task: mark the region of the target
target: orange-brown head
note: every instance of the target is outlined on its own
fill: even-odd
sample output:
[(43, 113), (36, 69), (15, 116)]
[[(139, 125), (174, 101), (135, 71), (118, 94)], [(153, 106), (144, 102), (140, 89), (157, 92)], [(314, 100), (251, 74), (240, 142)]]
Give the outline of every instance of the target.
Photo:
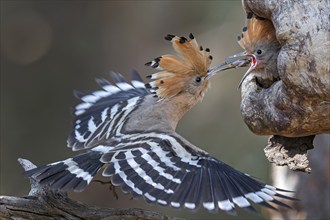
[(154, 90), (156, 95), (162, 99), (174, 97), (180, 95), (185, 95), (189, 99), (195, 99), (197, 101), (202, 99), (209, 83), (208, 71), (213, 57), (209, 55), (210, 49), (206, 48), (205, 51), (202, 46), (199, 46), (195, 38), (192, 34), (189, 35), (189, 39), (168, 34), (165, 39), (171, 42), (178, 55), (165, 55), (156, 58), (152, 61), (145, 64), (161, 71), (150, 75), (151, 82), (147, 85), (153, 90)]
[(257, 16), (251, 12), (247, 13), (246, 25), (247, 26), (243, 27), (242, 34), (238, 36), (238, 42), (240, 46), (244, 49), (244, 52), (240, 53), (227, 57), (227, 59), (231, 59), (235, 58), (237, 60), (227, 61), (227, 67), (224, 69), (227, 69), (245, 66), (251, 63), (250, 67), (243, 77), (239, 85), (240, 86), (243, 81), (248, 75), (252, 70), (259, 72), (273, 72), (277, 71), (277, 64), (276, 60), (280, 49), (280, 45), (276, 38), (276, 34), (275, 29), (271, 21)]
[[(267, 44), (271, 44), (273, 42), (277, 42), (275, 31), (275, 29), (271, 21), (257, 16), (252, 13), (253, 12), (248, 12), (247, 14), (246, 25), (247, 26), (243, 27), (242, 33), (238, 38), (238, 42), (240, 46), (244, 49), (247, 54), (258, 56), (258, 55), (262, 55), (264, 51), (261, 50), (265, 49), (268, 49), (263, 45)], [(259, 50), (263, 51), (262, 52), (258, 52), (258, 49)]]

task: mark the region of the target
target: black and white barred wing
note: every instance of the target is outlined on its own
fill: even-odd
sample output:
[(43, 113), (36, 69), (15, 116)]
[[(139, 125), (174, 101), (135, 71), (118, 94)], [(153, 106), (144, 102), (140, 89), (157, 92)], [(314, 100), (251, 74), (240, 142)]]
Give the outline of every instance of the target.
[(68, 139), (68, 146), (75, 150), (93, 147), (99, 144), (101, 140), (108, 139), (116, 135), (117, 129), (121, 127), (122, 123), (124, 123), (127, 117), (138, 105), (141, 101), (141, 97), (150, 94), (138, 73), (135, 70), (132, 75), (132, 79), (131, 84), (126, 81), (123, 76), (117, 73), (112, 73), (114, 84), (111, 83), (104, 79), (98, 79), (97, 82), (103, 88), (86, 94), (76, 92), (76, 95), (82, 102), (75, 107), (74, 115), (76, 116), (73, 130)]
[(250, 211), (256, 211), (251, 205), (251, 202), (275, 209), (270, 203), (273, 203), (281, 206), (288, 207), (287, 205), (276, 200), (274, 196), (291, 199), (276, 192), (281, 190), (256, 180), (248, 175), (236, 170), (224, 163), (204, 153), (193, 151), (185, 146), (183, 142), (177, 136), (153, 133), (147, 135), (137, 135), (131, 138), (132, 142), (124, 144), (121, 149), (116, 147), (116, 151), (112, 151), (105, 153), (100, 160), (107, 165), (103, 172), (103, 176), (111, 176), (113, 184), (120, 185), (125, 192), (131, 192), (134, 197), (138, 197), (143, 196), (149, 203), (157, 203), (164, 206), (168, 205), (177, 208), (183, 207), (194, 210), (201, 206), (210, 211), (216, 211), (220, 209), (229, 213), (235, 213), (235, 206), (241, 207)]
[(52, 188), (61, 190), (65, 191), (73, 189), (75, 191), (79, 192), (85, 189), (92, 180), (96, 174), (101, 168), (104, 164), (99, 160), (103, 154), (97, 150), (101, 149), (112, 149), (108, 146), (100, 146), (89, 150), (72, 158), (71, 158), (35, 168), (24, 172), (24, 176), (28, 177), (32, 177), (36, 180), (42, 185), (47, 185)]

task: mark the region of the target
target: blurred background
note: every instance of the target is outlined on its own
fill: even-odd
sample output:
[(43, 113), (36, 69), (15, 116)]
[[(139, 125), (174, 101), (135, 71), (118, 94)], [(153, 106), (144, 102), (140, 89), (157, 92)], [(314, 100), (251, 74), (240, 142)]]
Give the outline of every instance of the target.
[[(29, 181), (22, 176), (23, 171), (17, 161), (19, 157), (28, 159), (37, 165), (42, 165), (67, 158), (75, 154), (66, 145), (66, 139), (71, 130), (73, 117), (70, 109), (79, 102), (72, 95), (73, 90), (86, 91), (97, 88), (94, 78), (108, 78), (111, 70), (119, 72), (129, 78), (131, 70), (135, 67), (144, 77), (154, 71), (143, 64), (165, 53), (173, 53), (173, 49), (163, 37), (168, 33), (183, 36), (193, 33), (203, 48), (210, 47), (214, 66), (223, 62), (224, 57), (242, 51), (236, 42), (236, 38), (244, 24), (245, 14), (239, 1), (61, 1), (1, 1), (1, 138), (0, 195), (26, 196), (29, 191)], [(236, 168), (269, 183), (269, 164), (262, 152), (268, 138), (253, 135), (244, 124), (239, 112), (240, 92), (236, 87), (245, 69), (239, 69), (219, 74), (212, 79), (212, 84), (203, 101), (187, 114), (178, 126), (178, 132), (190, 141), (216, 157)], [(88, 204), (107, 207), (134, 207), (150, 209), (174, 216), (192, 219), (235, 219), (223, 213), (209, 213), (201, 209), (196, 213), (157, 206), (150, 206), (140, 199), (132, 200), (130, 195), (124, 195), (118, 187), (119, 200), (115, 199), (107, 187), (93, 182), (83, 193), (70, 193), (70, 197)], [(254, 215), (238, 210), (241, 219), (263, 219), (266, 217)]]

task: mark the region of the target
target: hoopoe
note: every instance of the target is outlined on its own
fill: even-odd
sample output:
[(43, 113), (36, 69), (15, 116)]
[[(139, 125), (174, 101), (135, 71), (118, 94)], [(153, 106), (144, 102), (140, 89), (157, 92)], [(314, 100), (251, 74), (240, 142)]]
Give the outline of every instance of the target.
[(243, 52), (227, 57), (227, 60), (234, 59), (218, 66), (222, 68), (221, 71), (233, 68), (246, 66), (251, 63), (249, 68), (240, 81), (239, 88), (243, 82), (252, 71), (259, 86), (266, 88), (270, 87), (275, 81), (278, 81), (279, 77), (277, 67), (277, 59), (280, 49), (280, 45), (276, 38), (275, 28), (270, 20), (257, 16), (251, 12), (247, 13), (246, 25), (242, 30), (242, 34), (237, 37), (239, 45), (245, 50)]
[(151, 82), (144, 84), (138, 73), (134, 70), (131, 83), (126, 82), (122, 75), (115, 73), (111, 74), (115, 85), (103, 79), (97, 81), (102, 88), (87, 94), (75, 93), (82, 102), (75, 107), (75, 118), (73, 130), (68, 139), (68, 145), (73, 151), (82, 150), (86, 151), (71, 158), (42, 166), (26, 172), (25, 175), (56, 189), (80, 191), (84, 190), (99, 170), (103, 167), (103, 176), (110, 177), (113, 184), (121, 187), (124, 192), (130, 192), (134, 198), (143, 197), (149, 202), (176, 208), (184, 207), (191, 210), (195, 210), (201, 206), (210, 211), (222, 210), (232, 214), (236, 213), (235, 206), (251, 211), (255, 211), (250, 201), (275, 210), (271, 203), (286, 207), (287, 205), (279, 201), (275, 197), (292, 199), (277, 192), (285, 191), (261, 182), (213, 157), (203, 150), (195, 146), (174, 131), (179, 120), (198, 102), (202, 99), (208, 87), (210, 77), (215, 74), (209, 68), (212, 59), (209, 48), (203, 49), (191, 33), (188, 38), (168, 35), (164, 38), (171, 42), (179, 56), (171, 55), (163, 55), (146, 64), (160, 71), (148, 76)]

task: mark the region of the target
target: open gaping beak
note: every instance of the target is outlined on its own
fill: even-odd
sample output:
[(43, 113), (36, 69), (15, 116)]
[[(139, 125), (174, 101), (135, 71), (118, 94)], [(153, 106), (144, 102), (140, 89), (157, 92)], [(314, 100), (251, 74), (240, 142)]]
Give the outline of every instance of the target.
[[(255, 68), (257, 64), (257, 60), (254, 54), (248, 54), (245, 52), (243, 52), (241, 53), (227, 57), (226, 59), (230, 59), (234, 58), (245, 57), (245, 59), (248, 59), (251, 63), (250, 67), (249, 68), (247, 71), (243, 76), (239, 83), (238, 88), (240, 88), (242, 84), (246, 77), (250, 74), (253, 69), (255, 69)], [(240, 67), (242, 67), (241, 65)]]
[(238, 88), (240, 88), (242, 83), (252, 70), (256, 67), (257, 63), (257, 60), (254, 54), (248, 54), (246, 51), (239, 53), (225, 58), (225, 62), (219, 65), (208, 70), (208, 75), (207, 73), (206, 79), (208, 79), (217, 73), (226, 70), (240, 67), (244, 67), (251, 63), (250, 67), (247, 71), (243, 76), (239, 84)]

